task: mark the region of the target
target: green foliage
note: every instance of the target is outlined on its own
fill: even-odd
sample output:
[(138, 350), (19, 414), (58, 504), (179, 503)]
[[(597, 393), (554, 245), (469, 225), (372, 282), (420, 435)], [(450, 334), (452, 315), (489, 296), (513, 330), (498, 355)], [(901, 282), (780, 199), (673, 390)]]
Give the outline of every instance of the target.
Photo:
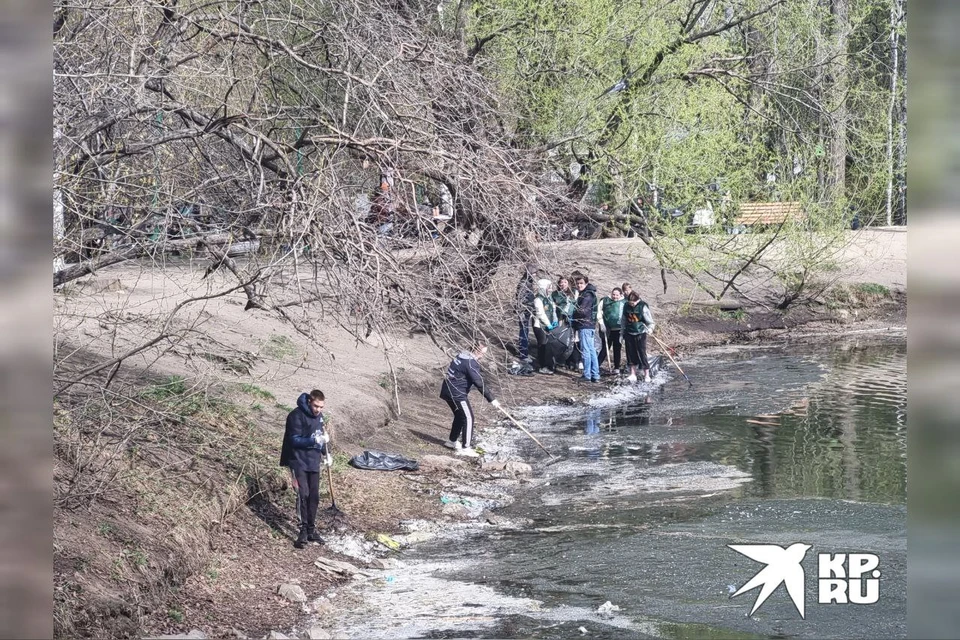
[(351, 456), (341, 452), (335, 452), (333, 455), (333, 460), (332, 471), (335, 473), (340, 473), (348, 469), (349, 465), (348, 463), (351, 457)]
[(260, 398), (271, 401), (275, 401), (275, 396), (270, 392), (250, 383), (241, 383), (240, 386), (241, 391)]
[(749, 317), (745, 310), (741, 308), (732, 311), (724, 312), (729, 318), (737, 322), (743, 322)]
[(181, 376), (174, 376), (166, 377), (164, 382), (149, 387), (142, 392), (142, 397), (150, 399), (160, 401), (178, 398), (187, 393), (186, 380)]
[(167, 614), (168, 618), (172, 621), (176, 623), (183, 623), (185, 619), (184, 613), (178, 609), (174, 608), (169, 608)]
[[(481, 55), (484, 71), (496, 79), (513, 107), (513, 131), (518, 143), (531, 147), (573, 138), (552, 150), (551, 164), (570, 181), (569, 163), (589, 160), (593, 201), (620, 207), (657, 185), (664, 205), (694, 208), (711, 201), (720, 205), (721, 193), (728, 193), (726, 217), (732, 217), (739, 201), (802, 200), (819, 204), (815, 215), (849, 216), (846, 197), (827, 199), (823, 180), (829, 171), (831, 119), (837, 105), (830, 81), (838, 73), (825, 46), (837, 28), (828, 6), (814, 1), (789, 2), (762, 12), (770, 3), (754, 0), (738, 3), (730, 17), (713, 5), (684, 30), (692, 3), (626, 3), (613, 0), (590, 0), (574, 3), (543, 3), (532, 0), (489, 0), (473, 3), (467, 41), (486, 39)], [(843, 68), (848, 90), (843, 93), (849, 113), (847, 191), (864, 221), (882, 209), (888, 171), (885, 155), (889, 98), (889, 0), (849, 0), (849, 47)], [(726, 22), (754, 12), (759, 14), (738, 28), (723, 28)], [(624, 78), (628, 84), (620, 91), (608, 91)], [(708, 38), (695, 35), (716, 30)]]
[(204, 573), (208, 580), (212, 581), (216, 581), (219, 577), (220, 573), (218, 567), (212, 564), (207, 567)]
[(855, 283), (850, 285), (837, 285), (830, 290), (826, 297), (826, 303), (829, 308), (851, 307), (855, 308), (868, 306), (891, 297), (891, 292), (886, 286), (876, 283)]
[(296, 346), (290, 338), (284, 335), (273, 334), (264, 343), (262, 347), (263, 353), (269, 357), (274, 358), (281, 361), (288, 357), (296, 354), (297, 350)]
[(890, 290), (886, 286), (876, 283), (858, 283), (853, 285), (853, 289), (859, 294), (866, 296), (873, 296), (882, 298), (886, 298), (890, 297)]
[(146, 566), (148, 561), (147, 555), (142, 550), (136, 549), (124, 549), (124, 555), (130, 565), (136, 568), (141, 568)]

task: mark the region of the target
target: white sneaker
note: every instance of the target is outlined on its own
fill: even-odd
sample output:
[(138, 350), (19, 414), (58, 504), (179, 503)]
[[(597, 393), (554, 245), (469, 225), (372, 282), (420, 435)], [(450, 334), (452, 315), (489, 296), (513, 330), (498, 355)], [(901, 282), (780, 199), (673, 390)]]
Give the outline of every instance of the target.
[(581, 362), (579, 363), (578, 364), (578, 371), (583, 371), (584, 369), (583, 363)]
[(652, 381), (651, 377), (648, 373), (644, 378), (644, 382), (649, 383)]
[(637, 377), (635, 375), (631, 374), (627, 379), (629, 383), (634, 383), (637, 381)]
[(546, 375), (553, 375), (553, 371), (552, 371), (548, 368), (544, 367), (539, 369), (538, 373)]
[(475, 451), (474, 449), (470, 448), (458, 448), (455, 453), (455, 455), (465, 457), (479, 457), (480, 454)]
[(457, 441), (446, 441), (443, 443), (445, 447), (456, 450), (462, 450), (462, 444), (459, 440)]
[(620, 375), (621, 371), (620, 369), (614, 369), (613, 372), (614, 375)]

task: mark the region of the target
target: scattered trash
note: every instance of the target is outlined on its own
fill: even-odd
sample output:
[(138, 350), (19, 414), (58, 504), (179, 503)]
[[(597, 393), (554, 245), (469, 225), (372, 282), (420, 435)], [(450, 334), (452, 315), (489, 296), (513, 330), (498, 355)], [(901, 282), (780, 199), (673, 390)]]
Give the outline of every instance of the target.
[(329, 573), (349, 574), (352, 575), (358, 574), (366, 576), (374, 575), (366, 570), (357, 567), (349, 563), (320, 557), (313, 564), (318, 568)]
[(375, 546), (375, 542), (365, 540), (357, 534), (328, 532), (328, 534), (325, 538), (326, 543), (325, 546), (327, 550), (365, 562), (372, 560)]
[(379, 569), (384, 570), (397, 567), (397, 561), (391, 558), (376, 558), (370, 562), (370, 566), (375, 569)]
[(441, 509), (442, 515), (458, 518), (470, 518), (470, 510), (462, 504), (454, 502), (445, 504)]
[(588, 631), (585, 627), (581, 626), (578, 629), (579, 632), (584, 635), (588, 633)]
[(392, 583), (395, 582), (396, 578), (394, 577), (395, 576), (389, 575), (385, 577), (385, 581), (388, 583)]
[(610, 601), (606, 601), (605, 603), (598, 608), (597, 613), (605, 617), (612, 617), (614, 612), (620, 611), (619, 606), (613, 605)]
[(511, 375), (530, 376), (535, 375), (535, 370), (532, 364), (528, 363), (521, 364), (517, 362), (513, 362), (511, 366), (507, 369), (507, 373)]
[(432, 539), (436, 537), (436, 532), (431, 530), (424, 530), (422, 531), (412, 531), (411, 533), (397, 537), (402, 540), (403, 544), (412, 545)]
[(732, 594), (736, 591), (736, 587), (734, 585), (730, 584), (727, 585), (728, 591), (728, 593)]
[(367, 450), (362, 453), (351, 458), (349, 462), (353, 467), (366, 470), (382, 470), (386, 471), (401, 470), (407, 470), (414, 471), (419, 470), (419, 462), (406, 458), (398, 454), (391, 454), (378, 451)]
[(385, 534), (378, 534), (376, 540), (380, 543), (392, 550), (400, 550), (400, 543), (389, 536)]
[(465, 506), (470, 507), (474, 506), (474, 503), (468, 499), (458, 496), (443, 494), (440, 499), (443, 504), (449, 504), (454, 503), (461, 504)]

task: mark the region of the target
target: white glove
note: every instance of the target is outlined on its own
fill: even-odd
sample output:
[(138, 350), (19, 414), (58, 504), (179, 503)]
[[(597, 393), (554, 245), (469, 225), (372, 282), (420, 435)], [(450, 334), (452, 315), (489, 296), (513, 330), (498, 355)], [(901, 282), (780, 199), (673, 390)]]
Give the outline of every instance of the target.
[(326, 466), (331, 467), (333, 463), (333, 460), (331, 454), (327, 451), (326, 455), (323, 460), (323, 464)]
[(313, 437), (314, 441), (319, 445), (326, 444), (329, 440), (329, 436), (324, 432), (314, 432)]
[(499, 408), (501, 405), (499, 400), (495, 399), (491, 402), (491, 405), (495, 408)]

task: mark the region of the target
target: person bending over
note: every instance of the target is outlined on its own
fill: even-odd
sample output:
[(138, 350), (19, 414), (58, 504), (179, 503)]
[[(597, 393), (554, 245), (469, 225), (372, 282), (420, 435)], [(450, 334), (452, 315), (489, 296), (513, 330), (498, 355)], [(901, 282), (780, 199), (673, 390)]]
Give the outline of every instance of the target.
[(446, 401), (453, 414), (453, 419), (449, 439), (443, 445), (454, 450), (457, 455), (477, 457), (476, 451), (471, 447), (474, 425), (474, 415), (468, 397), (470, 390), (475, 386), (493, 407), (499, 407), (500, 403), (493, 396), (491, 391), (485, 384), (481, 374), (479, 360), (487, 353), (487, 347), (484, 341), (476, 341), (470, 350), (466, 350), (457, 355), (448, 366), (441, 387), (440, 398)]

